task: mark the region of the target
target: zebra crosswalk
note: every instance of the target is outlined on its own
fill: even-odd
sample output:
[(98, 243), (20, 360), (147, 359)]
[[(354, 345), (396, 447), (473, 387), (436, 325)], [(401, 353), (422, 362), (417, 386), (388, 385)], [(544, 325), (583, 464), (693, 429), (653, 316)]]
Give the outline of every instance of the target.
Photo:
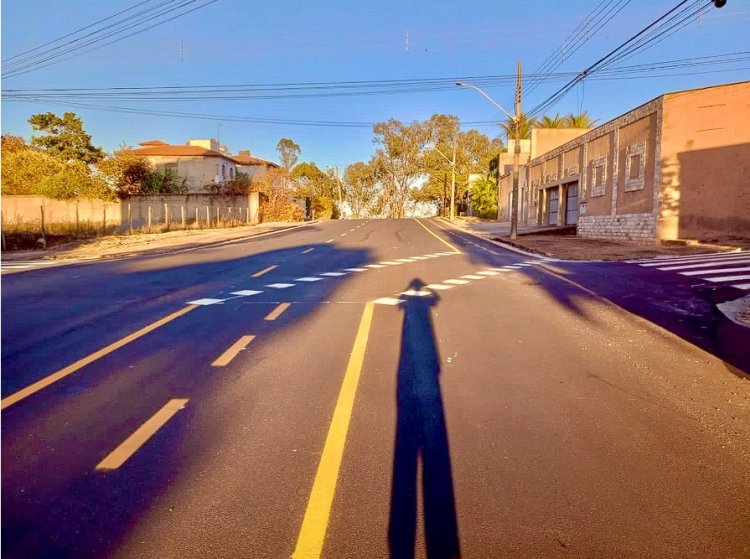
[(60, 262), (52, 260), (43, 260), (8, 261), (4, 261), (0, 262), (0, 272), (4, 273), (23, 270), (29, 270), (39, 268), (43, 268), (60, 264)]
[(694, 279), (699, 279), (720, 286), (727, 286), (743, 290), (750, 290), (750, 250), (737, 252), (677, 257), (662, 257), (644, 260), (631, 260), (626, 262), (643, 267), (680, 275)]

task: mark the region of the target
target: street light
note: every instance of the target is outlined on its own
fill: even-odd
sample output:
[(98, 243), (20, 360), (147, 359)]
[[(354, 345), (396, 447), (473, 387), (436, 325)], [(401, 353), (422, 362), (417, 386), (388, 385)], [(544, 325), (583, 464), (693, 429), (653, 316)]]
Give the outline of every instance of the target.
[[(515, 145), (514, 150), (513, 179), (512, 187), (511, 216), (510, 238), (515, 239), (517, 235), (518, 213), (518, 192), (520, 156), (520, 116), (521, 112), (520, 103), (521, 65), (519, 60), (518, 69), (518, 79), (516, 101), (516, 114), (512, 115), (503, 107), (478, 86), (462, 82), (455, 82), (458, 87), (467, 87), (476, 90), (513, 121), (514, 128)], [(498, 163), (498, 215), (501, 203), (500, 196), (500, 175), (501, 171)]]
[(450, 219), (452, 222), (455, 217), (455, 181), (456, 175), (455, 171), (456, 155), (456, 139), (454, 135), (453, 142), (453, 158), (451, 159), (446, 156), (436, 145), (433, 149), (443, 157), (451, 164), (452, 170), (451, 196)]

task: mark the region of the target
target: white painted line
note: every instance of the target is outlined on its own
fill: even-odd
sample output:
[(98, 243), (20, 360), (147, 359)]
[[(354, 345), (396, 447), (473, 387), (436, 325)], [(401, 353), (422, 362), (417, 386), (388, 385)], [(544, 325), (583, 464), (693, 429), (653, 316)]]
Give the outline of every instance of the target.
[(736, 257), (740, 257), (749, 255), (750, 251), (743, 251), (739, 251), (725, 252), (705, 254), (687, 255), (658, 256), (653, 258), (645, 259), (628, 260), (623, 262), (630, 263), (645, 263), (658, 264), (659, 262), (667, 264), (677, 261), (684, 260), (700, 260), (698, 259), (708, 260), (713, 258)]
[(543, 263), (542, 261), (526, 261), (528, 262), (524, 262), (522, 265), (528, 266), (532, 266), (544, 264)]
[(414, 260), (409, 258), (400, 258), (402, 259), (397, 259), (397, 261), (406, 263), (409, 262), (414, 262)]
[(748, 252), (740, 252), (742, 253), (721, 254), (711, 255), (708, 257), (696, 257), (665, 260), (639, 263), (640, 266), (645, 267), (651, 267), (673, 265), (693, 263), (711, 262), (714, 261), (731, 260), (748, 257)]
[(265, 287), (267, 287), (277, 289), (283, 289), (291, 287), (292, 287), (296, 284), (286, 283), (273, 283), (275, 284), (270, 284)]
[(521, 269), (521, 267), (516, 265), (507, 265), (509, 266), (504, 266), (505, 269), (510, 270), (516, 270)]
[(297, 278), (293, 281), (308, 282), (315, 282), (323, 280), (323, 278), (317, 277), (300, 277), (302, 278)]
[(322, 273), (319, 275), (333, 277), (337, 277), (346, 275), (346, 273), (344, 272), (325, 272), (327, 273)]
[(196, 300), (187, 302), (186, 304), (191, 305), (200, 305), (205, 306), (209, 305), (220, 304), (224, 302), (224, 299), (206, 298)]
[(447, 279), (449, 280), (444, 280), (443, 283), (458, 285), (464, 285), (470, 283), (469, 281), (460, 279)]
[(716, 266), (750, 263), (750, 258), (746, 258), (742, 259), (725, 260), (717, 261), (712, 261), (707, 263), (691, 264), (687, 264), (676, 266), (660, 267), (655, 269), (662, 271), (669, 271), (686, 269), (697, 268), (708, 268)]
[(365, 267), (370, 268), (382, 268), (386, 267), (386, 266), (379, 264), (370, 264), (365, 266)]
[(501, 272), (508, 272), (511, 271), (505, 268), (491, 268), (492, 271)]
[(386, 265), (399, 265), (403, 264), (402, 262), (392, 261), (382, 261), (381, 264)]
[(366, 271), (366, 268), (346, 268), (345, 271), (352, 272), (361, 272)]
[(735, 281), (746, 280), (750, 280), (750, 275), (746, 274), (744, 275), (740, 275), (724, 276), (712, 278), (700, 278), (707, 281), (714, 282)]
[(452, 285), (434, 284), (430, 284), (426, 286), (426, 289), (435, 290), (444, 290), (451, 289), (455, 286)]
[(494, 276), (499, 275), (499, 272), (497, 271), (480, 271), (476, 274), (487, 276)]
[(426, 296), (431, 295), (431, 291), (429, 291), (428, 291), (406, 290), (408, 291), (401, 292), (400, 295), (415, 296), (422, 297)]
[(406, 300), (394, 298), (384, 297), (385, 298), (380, 298), (372, 301), (372, 303), (377, 304), (389, 305), (393, 306), (398, 305)]
[(525, 267), (532, 266), (532, 264), (526, 263), (519, 263), (515, 265), (521, 267)]
[(680, 275), (693, 276), (705, 274), (728, 273), (741, 272), (745, 272), (750, 271), (750, 267), (740, 267), (736, 268), (725, 268), (721, 269), (701, 270), (684, 272), (680, 272)]
[(4, 269), (26, 269), (34, 267), (31, 265), (13, 265), (3, 264), (2, 267)]
[(429, 258), (425, 256), (414, 256), (409, 258), (411, 258), (411, 260), (425, 260)]
[(239, 291), (230, 293), (233, 295), (240, 296), (250, 296), (259, 294), (263, 293), (263, 291), (251, 290), (241, 290)]
[(731, 287), (739, 289), (748, 290), (750, 290), (750, 283), (746, 283), (748, 284), (740, 284), (732, 285)]
[(483, 276), (479, 275), (468, 274), (470, 275), (464, 275), (460, 277), (463, 279), (476, 280), (487, 279)]

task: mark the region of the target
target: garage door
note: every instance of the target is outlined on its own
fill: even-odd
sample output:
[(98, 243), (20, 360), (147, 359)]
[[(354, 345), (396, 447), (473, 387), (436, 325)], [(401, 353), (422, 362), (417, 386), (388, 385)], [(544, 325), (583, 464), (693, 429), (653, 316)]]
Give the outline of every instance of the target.
[(574, 183), (567, 185), (566, 206), (566, 225), (572, 225), (577, 224), (578, 214), (578, 183)]
[(548, 223), (550, 225), (558, 225), (559, 195), (559, 189), (560, 188), (556, 187), (549, 190), (549, 199), (548, 214), (549, 218)]

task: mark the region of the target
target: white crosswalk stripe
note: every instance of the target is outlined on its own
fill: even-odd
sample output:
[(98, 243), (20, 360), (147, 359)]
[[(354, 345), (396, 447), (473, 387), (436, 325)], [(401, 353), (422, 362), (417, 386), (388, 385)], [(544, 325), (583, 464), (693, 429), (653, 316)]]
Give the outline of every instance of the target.
[(744, 290), (750, 290), (750, 283), (746, 282), (750, 277), (746, 272), (750, 272), (750, 250), (737, 252), (677, 257), (664, 257), (646, 260), (628, 261), (641, 267), (684, 276), (693, 280), (698, 279), (717, 285), (726, 286)]
[[(60, 265), (60, 261), (48, 260), (26, 260), (20, 261), (2, 261), (0, 264), (0, 271), (26, 270), (31, 269), (43, 268), (58, 265)], [(67, 260), (66, 263), (73, 261), (71, 260)]]

